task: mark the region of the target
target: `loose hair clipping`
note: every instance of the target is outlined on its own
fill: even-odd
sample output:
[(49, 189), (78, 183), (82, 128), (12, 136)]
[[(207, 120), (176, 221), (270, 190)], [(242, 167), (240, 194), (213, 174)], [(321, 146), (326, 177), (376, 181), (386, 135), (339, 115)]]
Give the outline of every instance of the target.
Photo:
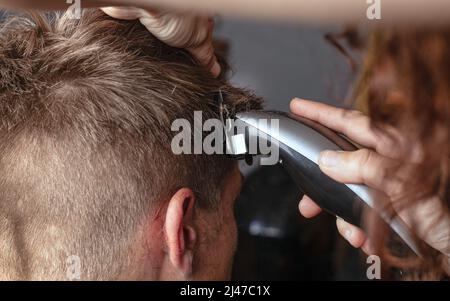
[(231, 122), (227, 122), (229, 119), (234, 120), (235, 116), (229, 111), (225, 103), (224, 96), (220, 89), (216, 95), (216, 100), (219, 105), (221, 123), (223, 124), (224, 134), (224, 142), (223, 140), (224, 148), (224, 152), (226, 156), (232, 159), (239, 160), (243, 160), (249, 165), (253, 165), (253, 156), (249, 154), (241, 154), (237, 155), (233, 153), (234, 146), (233, 148), (232, 136), (234, 135), (233, 126)]

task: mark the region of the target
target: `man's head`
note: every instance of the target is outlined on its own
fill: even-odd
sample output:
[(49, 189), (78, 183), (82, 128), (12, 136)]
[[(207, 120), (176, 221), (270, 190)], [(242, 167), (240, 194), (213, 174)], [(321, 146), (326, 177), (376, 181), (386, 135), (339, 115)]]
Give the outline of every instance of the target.
[(258, 109), (261, 101), (246, 92), (235, 88), (222, 79), (215, 79), (195, 63), (186, 52), (165, 45), (155, 39), (139, 23), (113, 20), (97, 10), (84, 12), (80, 20), (70, 20), (64, 16), (55, 20), (52, 25), (36, 16), (34, 22), (21, 19), (5, 24), (0, 34), (0, 277), (8, 279), (66, 279), (79, 274), (82, 279), (220, 279), (228, 276), (236, 238), (232, 206), (239, 191), (240, 175), (235, 162), (220, 155), (174, 155), (170, 148), (172, 137), (171, 122), (179, 117), (193, 121), (193, 111), (202, 111), (205, 118), (218, 118), (219, 109), (214, 97), (219, 90), (226, 96), (227, 108), (236, 111)]

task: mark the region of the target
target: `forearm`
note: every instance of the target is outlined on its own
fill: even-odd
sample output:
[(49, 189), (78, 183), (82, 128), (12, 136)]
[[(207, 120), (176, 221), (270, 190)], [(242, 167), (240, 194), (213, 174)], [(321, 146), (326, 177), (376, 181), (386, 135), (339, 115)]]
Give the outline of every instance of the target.
[[(369, 4), (364, 0), (132, 0), (133, 4), (141, 7), (156, 6), (211, 14), (216, 13), (248, 18), (269, 19), (278, 21), (323, 24), (333, 24), (369, 22), (367, 12), (372, 2), (379, 0), (371, 0)], [(448, 16), (450, 9), (450, 0), (445, 0), (381, 0), (381, 19), (371, 23), (379, 24), (380, 22), (392, 24), (404, 23), (411, 24), (431, 24), (450, 23)], [(125, 2), (120, 0), (110, 0), (118, 4)]]
[[(166, 8), (178, 10), (212, 14), (217, 13), (243, 17), (263, 19), (270, 19), (295, 22), (329, 24), (347, 22), (368, 22), (366, 13), (370, 5), (366, 1), (360, 0), (81, 0), (82, 6), (134, 6), (144, 8)], [(390, 23), (428, 24), (445, 23), (450, 22), (447, 15), (450, 10), (450, 0), (391, 0), (389, 1), (381, 1), (381, 22)], [(68, 6), (65, 0), (0, 0), (1, 3), (16, 7), (38, 8), (45, 9), (61, 9)]]

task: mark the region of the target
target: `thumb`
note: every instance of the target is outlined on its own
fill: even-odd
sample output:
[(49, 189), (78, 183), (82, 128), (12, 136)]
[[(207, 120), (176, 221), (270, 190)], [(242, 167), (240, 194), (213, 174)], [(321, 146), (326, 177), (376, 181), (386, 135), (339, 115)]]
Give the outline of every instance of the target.
[(325, 151), (320, 154), (319, 161), (319, 166), (323, 172), (335, 180), (339, 182), (351, 184), (365, 184), (371, 187), (384, 191), (386, 182), (384, 178), (384, 175), (388, 165), (390, 163), (388, 159), (369, 149), (362, 149), (353, 152), (335, 151)]

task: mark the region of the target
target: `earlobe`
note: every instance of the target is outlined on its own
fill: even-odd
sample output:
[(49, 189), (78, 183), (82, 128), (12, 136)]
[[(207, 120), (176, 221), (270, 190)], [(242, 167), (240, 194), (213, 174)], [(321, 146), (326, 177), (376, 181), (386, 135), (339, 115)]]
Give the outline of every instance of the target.
[(165, 224), (165, 235), (169, 258), (171, 263), (175, 269), (185, 276), (189, 276), (192, 272), (192, 267), (194, 255), (194, 249), (197, 237), (196, 236), (196, 232), (193, 226), (193, 218), (195, 201), (194, 192), (190, 189), (184, 188), (177, 191), (170, 200), (167, 208)]
[(182, 260), (180, 268), (181, 273), (186, 277), (188, 277), (192, 275), (192, 271), (193, 267), (192, 268), (193, 262), (193, 253), (191, 250), (187, 250), (184, 254)]

